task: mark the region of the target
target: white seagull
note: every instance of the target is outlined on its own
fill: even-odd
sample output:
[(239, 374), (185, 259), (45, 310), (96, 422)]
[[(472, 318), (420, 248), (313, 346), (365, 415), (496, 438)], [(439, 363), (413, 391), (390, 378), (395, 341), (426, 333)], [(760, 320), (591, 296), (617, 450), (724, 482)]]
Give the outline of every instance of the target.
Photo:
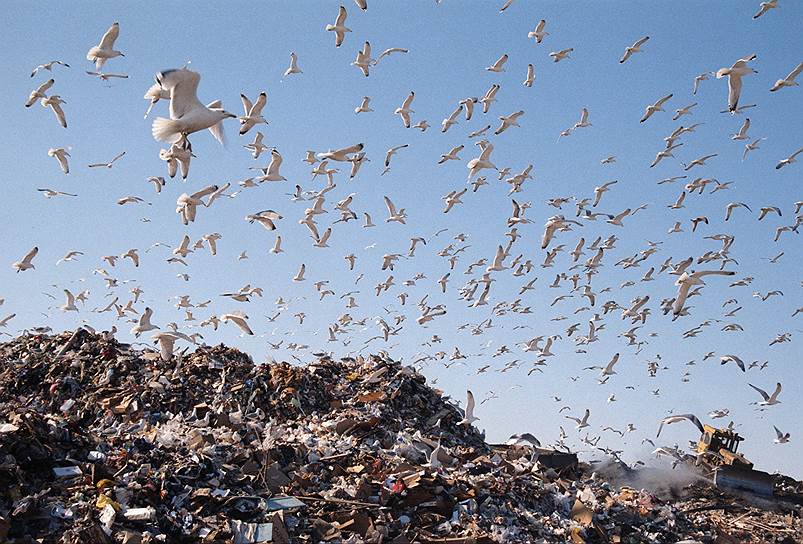
[(113, 49), (115, 42), (119, 35), (119, 23), (115, 21), (102, 37), (99, 44), (89, 49), (86, 56), (87, 60), (95, 62), (96, 69), (100, 70), (107, 60), (119, 56), (126, 56), (121, 52)]
[(152, 127), (152, 134), (156, 140), (174, 143), (180, 141), (182, 137), (208, 128), (213, 136), (223, 145), (224, 135), (222, 121), (228, 118), (236, 118), (237, 116), (222, 109), (220, 101), (213, 101), (209, 106), (205, 106), (198, 100), (197, 90), (201, 77), (199, 73), (183, 68), (163, 71), (156, 75), (156, 80), (163, 89), (170, 92), (170, 119), (159, 117), (154, 120)]

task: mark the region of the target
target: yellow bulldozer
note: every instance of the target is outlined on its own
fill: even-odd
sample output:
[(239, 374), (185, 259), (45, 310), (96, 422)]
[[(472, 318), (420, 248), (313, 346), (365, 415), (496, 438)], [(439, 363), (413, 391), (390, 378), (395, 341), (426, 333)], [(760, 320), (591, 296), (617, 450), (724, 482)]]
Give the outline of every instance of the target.
[(774, 475), (753, 469), (753, 463), (738, 452), (739, 443), (745, 439), (730, 428), (719, 429), (708, 425), (703, 425), (703, 432), (697, 444), (698, 462), (708, 466), (714, 471), (714, 482), (717, 487), (728, 488), (755, 493), (766, 496), (772, 496), (774, 492)]

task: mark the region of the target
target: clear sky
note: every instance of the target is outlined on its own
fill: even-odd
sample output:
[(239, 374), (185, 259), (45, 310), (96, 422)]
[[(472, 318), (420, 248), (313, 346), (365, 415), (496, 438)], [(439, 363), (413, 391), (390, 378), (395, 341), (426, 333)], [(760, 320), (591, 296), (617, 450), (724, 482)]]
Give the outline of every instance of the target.
[[(338, 2), (209, 3), (87, 2), (66, 10), (60, 3), (6, 3), (4, 56), (0, 57), (6, 128), (0, 155), (6, 186), (0, 247), (5, 262), (0, 267), (0, 318), (16, 313), (3, 332), (46, 324), (59, 331), (86, 322), (101, 330), (117, 324), (120, 340), (131, 341), (130, 323), (91, 311), (118, 296), (124, 304), (138, 285), (159, 326), (175, 320), (184, 332), (202, 332), (207, 343), (226, 342), (252, 354), (255, 360), (290, 359), (289, 341), (343, 355), (384, 349), (407, 362), (457, 347), (470, 357), (446, 369), (447, 359), (423, 362), (423, 373), (462, 404), (469, 387), (479, 402), (477, 423), (493, 441), (528, 430), (546, 442), (555, 441), (562, 424), (574, 449), (590, 450), (565, 415), (591, 410), (589, 434), (633, 460), (650, 456), (643, 438), (684, 446), (697, 435), (692, 425), (675, 424), (655, 439), (658, 421), (669, 412), (696, 414), (709, 423), (708, 411), (727, 407), (731, 415), (713, 422), (724, 427), (732, 419), (747, 438), (742, 449), (761, 469), (802, 476), (800, 340), (803, 316), (791, 317), (801, 300), (800, 236), (789, 232), (773, 243), (776, 227), (794, 224), (794, 202), (802, 199), (803, 160), (777, 171), (774, 164), (803, 145), (803, 90), (792, 87), (771, 94), (768, 89), (803, 60), (803, 4), (789, 0), (757, 20), (751, 19), (760, 2), (517, 2), (499, 15), (500, 2), (370, 2), (366, 13), (344, 0), (350, 32), (339, 49), (324, 25), (335, 21)], [(236, 120), (225, 122), (229, 143), (223, 148), (206, 132), (191, 136), (195, 155), (186, 184), (176, 177), (157, 195), (146, 178), (167, 174), (149, 127), (155, 115), (168, 115), (165, 102), (145, 121), (143, 95), (158, 71), (189, 62), (203, 76), (197, 93), (204, 104), (219, 98), (228, 110), (241, 115), (240, 94), (268, 93), (265, 124), (240, 137)], [(515, 200), (533, 203), (506, 265), (519, 253), (536, 265), (526, 277), (496, 271), (488, 305), (474, 308), (458, 297), (470, 262), (492, 260), (511, 212), (509, 186), (485, 170), (489, 183), (444, 216), (442, 195), (466, 186), (466, 161), (480, 153), (467, 134), (521, 108), (520, 126), (489, 138), (495, 146), (492, 161), (517, 173), (532, 163), (532, 177)], [(313, 182), (303, 152), (341, 147), (363, 141), (370, 161), (351, 182), (342, 162), (318, 225), (322, 231), (338, 217), (333, 203), (354, 192), (353, 211), (370, 213), (378, 227), (364, 229), (361, 220), (335, 225), (328, 249), (315, 248), (300, 220), (308, 203), (288, 199), (296, 182), (309, 191), (323, 188), (321, 176)], [(677, 261), (719, 249), (721, 243), (704, 237), (732, 233), (735, 278), (711, 277), (701, 296), (689, 298), (690, 315), (674, 321), (660, 312), (659, 301), (675, 296), (674, 276), (656, 271), (667, 257)], [(285, 183), (266, 183), (200, 210), (196, 222), (184, 227), (175, 212), (176, 197), (212, 183), (236, 185), (270, 160), (268, 153), (255, 162), (243, 147), (258, 129), (283, 154)], [(614, 214), (648, 204), (621, 227), (589, 221), (552, 241), (566, 247), (546, 269), (540, 239), (546, 219), (557, 212), (574, 218), (574, 201), (559, 211), (545, 203), (552, 197), (593, 197), (594, 186), (617, 179), (596, 210)], [(556, 274), (568, 271), (576, 242), (615, 234), (619, 240), (592, 281), (597, 307), (574, 314), (585, 302), (567, 281), (550, 289)], [(618, 335), (633, 326), (616, 311), (604, 316), (598, 342), (579, 347), (565, 332), (571, 323), (586, 324), (606, 300), (628, 303), (646, 294), (651, 314), (637, 337), (646, 343), (639, 352)], [(745, 77), (741, 104), (759, 104), (742, 115), (726, 115), (727, 82), (711, 78), (692, 96), (693, 79), (756, 52), (755, 74)], [(51, 74), (28, 77), (34, 66), (55, 58), (72, 66), (54, 68), (54, 93), (66, 100), (67, 130), (42, 106), (23, 107), (27, 94)], [(105, 83), (84, 73), (94, 67), (84, 57), (113, 21), (121, 22), (116, 47), (126, 55), (109, 61), (103, 71), (130, 75)], [(440, 123), (464, 97), (481, 96), (494, 82), (502, 86), (491, 109), (440, 133)], [(157, 241), (175, 247), (185, 233), (195, 240), (213, 231), (222, 234), (217, 257), (202, 249), (188, 256), (188, 267), (167, 263), (170, 248), (147, 249)], [(415, 235), (429, 242), (392, 271), (396, 285), (378, 298), (373, 289), (389, 273), (380, 269), (384, 253), (404, 253)], [(683, 210), (668, 210), (688, 180), (701, 176), (734, 183), (726, 190), (687, 197)], [(243, 339), (232, 325), (198, 329), (205, 317), (238, 309), (247, 312), (256, 336)], [(364, 40), (372, 42), (374, 57), (390, 46), (410, 49), (382, 60), (366, 79), (351, 63)], [(542, 371), (527, 375), (538, 353), (524, 353), (519, 344), (535, 336), (560, 334)], [(702, 122), (670, 159), (648, 168), (669, 132)], [(414, 122), (426, 118), (432, 127), (426, 133), (406, 128), (393, 112), (414, 89)], [(437, 253), (451, 242), (464, 246), (444, 295), (435, 283), (450, 267)], [(284, 215), (275, 234), (244, 221), (245, 215), (270, 208)], [(346, 311), (367, 323), (327, 343), (327, 327)], [(445, 304), (449, 312), (422, 328), (415, 303), (428, 293), (430, 305)], [(380, 331), (373, 318), (407, 316), (398, 335), (363, 345)], [(782, 381), (781, 404), (760, 412), (751, 403), (761, 399), (748, 382), (770, 391)], [(748, 115), (751, 137), (767, 139), (742, 162), (744, 142), (730, 140)], [(60, 312), (64, 288), (92, 293), (78, 314)], [(713, 152), (719, 155), (675, 184), (656, 185), (663, 178), (684, 174), (682, 163)], [(244, 304), (219, 296), (248, 284), (264, 288), (264, 296)], [(408, 211), (407, 225), (385, 223), (383, 194)], [(648, 241), (661, 242), (658, 252), (634, 269), (614, 264), (648, 247)], [(196, 321), (186, 322), (173, 297), (185, 294), (211, 305), (193, 310)], [(70, 147), (72, 172), (66, 177), (46, 151), (52, 147)], [(138, 248), (143, 264), (135, 269), (128, 259), (111, 268), (100, 258)], [(718, 364), (724, 354), (770, 363), (764, 370)], [(493, 315), (494, 305), (518, 298), (533, 313)], [(36, 269), (17, 274), (10, 266), (37, 244)], [(639, 124), (646, 106), (671, 92), (666, 110)], [(619, 65), (624, 48), (648, 34), (644, 51)], [(599, 369), (618, 352), (617, 374), (599, 386)], [(588, 107), (592, 126), (557, 139), (579, 119), (582, 107)], [(526, 36), (543, 17), (549, 34), (540, 45)], [(386, 149), (408, 143), (393, 159), (390, 172), (381, 177)], [(321, 301), (312, 283), (325, 278), (336, 295)], [(461, 143), (461, 160), (435, 165), (441, 154)], [(282, 79), (293, 50), (304, 73)], [(121, 282), (110, 292), (94, 269), (102, 267)], [(35, 189), (45, 187), (80, 195), (47, 199)], [(510, 58), (501, 74), (484, 70), (505, 52)], [(358, 308), (346, 309), (339, 295), (357, 289)], [(86, 168), (127, 151), (111, 170)], [(756, 221), (762, 206), (779, 206), (783, 214)], [(693, 114), (672, 122), (673, 110), (696, 102)], [(571, 58), (554, 64), (549, 52), (574, 47)], [(774, 425), (793, 436), (789, 444), (774, 444)], [(753, 212), (740, 207), (726, 224), (725, 205), (746, 202)], [(536, 66), (533, 88), (522, 86), (528, 62)], [(374, 112), (356, 115), (353, 110), (367, 94)], [(284, 254), (268, 254), (277, 233), (284, 237)], [(624, 429), (629, 422), (638, 429), (622, 438), (601, 427)], [(696, 338), (683, 339), (683, 332), (711, 320)], [(118, 206), (117, 198), (139, 195), (145, 203)], [(72, 249), (86, 253), (73, 262), (55, 262)], [(692, 234), (690, 220), (703, 214), (710, 221)], [(471, 328), (490, 317), (494, 326), (475, 336)], [(306, 282), (290, 282), (302, 262), (307, 266)], [(518, 297), (519, 287), (537, 276), (536, 289)], [(768, 346), (776, 334), (791, 332), (791, 342)], [(278, 296), (290, 304), (272, 324)], [(728, 288), (732, 280), (753, 276), (750, 286)], [(343, 257), (353, 251), (359, 260), (351, 273)], [(418, 272), (427, 276), (410, 287), (401, 284)], [(651, 266), (657, 267), (653, 282), (639, 281)], [(721, 332), (728, 323), (740, 323), (744, 332)], [(751, 294), (784, 291), (764, 302)], [(660, 361), (657, 376), (648, 376), (648, 362)], [(683, 233), (666, 234), (675, 221), (682, 222)], [(732, 318), (723, 315), (738, 305), (744, 308)], [(504, 344), (512, 353), (491, 357)], [(421, 345), (435, 334), (441, 344)], [(498, 372), (518, 358), (519, 367)], [(556, 296), (575, 296), (550, 306)], [(307, 314), (301, 327), (293, 314)], [(395, 297), (409, 293), (405, 307)], [(452, 238), (464, 232), (465, 245)], [(266, 343), (282, 341), (279, 351)], [(739, 300), (723, 310), (724, 300)]]

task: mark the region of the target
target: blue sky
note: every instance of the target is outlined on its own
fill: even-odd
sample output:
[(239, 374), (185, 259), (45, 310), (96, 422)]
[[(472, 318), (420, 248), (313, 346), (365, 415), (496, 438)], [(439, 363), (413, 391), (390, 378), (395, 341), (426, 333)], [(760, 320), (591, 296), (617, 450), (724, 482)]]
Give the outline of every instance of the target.
[[(66, 11), (57, 4), (8, 3), (5, 54), (1, 59), (8, 137), (0, 151), (8, 186), (0, 245), (7, 264), (0, 266), (0, 318), (16, 312), (5, 332), (46, 323), (55, 329), (73, 328), (84, 320), (101, 329), (116, 323), (126, 341), (131, 324), (89, 310), (109, 303), (108, 292), (93, 269), (103, 266), (123, 284), (113, 292), (125, 303), (130, 288), (139, 284), (159, 326), (174, 320), (191, 333), (171, 298), (182, 293), (212, 305), (194, 312), (197, 319), (238, 309), (248, 312), (257, 337), (241, 338), (232, 326), (200, 330), (208, 343), (227, 342), (263, 360), (269, 355), (267, 340), (303, 343), (341, 355), (358, 351), (378, 330), (373, 317), (407, 315), (402, 331), (387, 343), (372, 342), (364, 352), (385, 349), (405, 362), (457, 346), (469, 356), (465, 366), (428, 362), (423, 373), (461, 403), (469, 387), (479, 400), (498, 394), (476, 410), (491, 441), (528, 430), (546, 442), (555, 440), (562, 424), (576, 449), (587, 449), (565, 414), (592, 410), (590, 434), (618, 450), (623, 440), (601, 427), (636, 425), (624, 441), (628, 460), (649, 455), (641, 438), (654, 438), (658, 420), (670, 411), (695, 413), (707, 422), (710, 409), (728, 408), (740, 431), (747, 437), (743, 450), (761, 468), (803, 476), (798, 459), (803, 452), (797, 408), (803, 380), (797, 367), (802, 316), (790, 317), (800, 305), (800, 237), (790, 232), (773, 242), (776, 227), (793, 223), (803, 169), (799, 162), (776, 172), (774, 164), (803, 145), (803, 96), (799, 87), (768, 93), (770, 86), (803, 60), (802, 4), (788, 1), (758, 20), (751, 19), (759, 3), (516, 2), (502, 15), (497, 2), (445, 2), (371, 2), (364, 14), (349, 0), (347, 24), (352, 30), (339, 50), (324, 27), (336, 18), (338, 2), (242, 3), (227, 11), (211, 4), (102, 2)], [(157, 71), (188, 62), (203, 76), (197, 93), (204, 104), (218, 97), (229, 111), (241, 114), (239, 95), (267, 91), (265, 142), (283, 153), (286, 183), (266, 184), (200, 210), (197, 221), (185, 228), (174, 213), (177, 196), (212, 183), (236, 182), (254, 174), (247, 168), (268, 163), (264, 156), (255, 162), (243, 147), (254, 135), (238, 136), (236, 120), (227, 122), (228, 147), (222, 148), (207, 132), (192, 136), (194, 158), (186, 184), (176, 178), (157, 196), (146, 178), (167, 173), (149, 129), (154, 116), (168, 114), (161, 102), (146, 121), (143, 95)], [(466, 161), (479, 153), (466, 134), (521, 108), (521, 126), (494, 137), (493, 163), (516, 172), (533, 163), (533, 177), (514, 198), (533, 203), (513, 251), (537, 265), (525, 278), (497, 271), (488, 306), (471, 308), (457, 297), (469, 263), (492, 257), (504, 235), (511, 207), (508, 186), (486, 171), (490, 182), (444, 216), (441, 195), (466, 186)], [(637, 296), (650, 295), (651, 315), (638, 337), (649, 342), (638, 355), (617, 335), (633, 326), (616, 312), (605, 317), (601, 338), (579, 354), (564, 330), (575, 321), (585, 326), (593, 311), (575, 315), (580, 295), (550, 307), (556, 295), (570, 294), (570, 284), (548, 288), (557, 273), (567, 270), (576, 240), (612, 234), (620, 239), (591, 284), (600, 301), (614, 300), (624, 305)], [(336, 225), (328, 249), (314, 248), (299, 220), (308, 204), (289, 202), (294, 183), (313, 191), (324, 186), (301, 160), (306, 149), (322, 151), (364, 141), (370, 161), (352, 182), (341, 171), (320, 223), (323, 231), (337, 216), (332, 204), (353, 191), (355, 212), (370, 212), (378, 227), (364, 230), (358, 221)], [(755, 277), (751, 286), (728, 288), (729, 278), (711, 278), (702, 296), (691, 298), (692, 315), (673, 322), (659, 311), (658, 301), (675, 295), (674, 276), (656, 274), (653, 282), (638, 282), (647, 269), (671, 257), (676, 261), (721, 247), (705, 235), (733, 233), (736, 278)], [(618, 179), (598, 208), (610, 214), (649, 204), (621, 228), (596, 221), (557, 237), (566, 247), (552, 268), (541, 268), (540, 238), (545, 220), (556, 213), (574, 216), (573, 202), (559, 212), (545, 203), (551, 197), (592, 197), (595, 185)], [(743, 143), (730, 140), (746, 116), (724, 115), (728, 87), (724, 79), (703, 81), (696, 96), (691, 95), (695, 75), (716, 70), (754, 52), (756, 74), (745, 77), (741, 104), (752, 103), (750, 136), (768, 138), (743, 162)], [(687, 180), (658, 186), (655, 181), (682, 173), (682, 163), (712, 152), (719, 156), (689, 173), (734, 182), (730, 190), (688, 197), (683, 210), (669, 210)], [(73, 67), (55, 67), (52, 93), (62, 95), (69, 126), (64, 130), (42, 106), (22, 107), (26, 97), (48, 74), (28, 77), (33, 66), (58, 57)], [(131, 76), (105, 84), (83, 73), (93, 67), (84, 57), (114, 20), (122, 27), (116, 47), (127, 56), (110, 60), (103, 70)], [(438, 126), (462, 98), (481, 95), (495, 82), (502, 86), (490, 111), (441, 134)], [(189, 255), (189, 268), (168, 264), (169, 249), (144, 250), (157, 241), (176, 246), (185, 233), (194, 240), (213, 231), (222, 234), (217, 257), (204, 250)], [(402, 259), (393, 273), (397, 285), (379, 298), (372, 288), (389, 274), (380, 270), (383, 253), (405, 253), (414, 235), (428, 239), (413, 259)], [(543, 373), (526, 374), (535, 357), (515, 345), (536, 335), (562, 334)], [(350, 63), (366, 39), (376, 55), (387, 47), (406, 47), (411, 53), (384, 58), (367, 79)], [(275, 236), (242, 218), (267, 207), (283, 213), (279, 226), (286, 254), (269, 255)], [(327, 342), (327, 326), (346, 311), (367, 321), (346, 346)], [(702, 123), (672, 158), (648, 168), (669, 132), (693, 122)], [(460, 232), (468, 238), (444, 296), (436, 286), (449, 264), (436, 254)], [(516, 299), (519, 287), (536, 276), (536, 289), (520, 297), (533, 314), (491, 315), (493, 304)], [(433, 127), (425, 133), (406, 129), (392, 111), (414, 90), (414, 121), (426, 118)], [(770, 363), (766, 370), (739, 371), (702, 356), (711, 351)], [(414, 303), (429, 292), (431, 304), (446, 303), (448, 314), (420, 328)], [(760, 399), (747, 382), (771, 391), (776, 381), (783, 382), (782, 404), (758, 413), (750, 403)], [(62, 288), (91, 291), (90, 302), (79, 314), (59, 312)], [(337, 296), (320, 301), (312, 283), (322, 278), (338, 295), (357, 289), (359, 308), (348, 310)], [(647, 247), (647, 240), (661, 242), (660, 251), (639, 267), (625, 270), (613, 264)], [(264, 288), (264, 298), (243, 305), (218, 296), (249, 283)], [(617, 373), (603, 386), (583, 367), (606, 364), (615, 352), (622, 354)], [(685, 444), (696, 436), (693, 427), (679, 424), (667, 428), (657, 444)], [(384, 194), (409, 212), (408, 225), (385, 224)], [(100, 257), (139, 248), (141, 268), (124, 261), (111, 270)], [(40, 248), (35, 270), (17, 274), (9, 267), (35, 244)], [(47, 148), (71, 146), (71, 175), (62, 174)], [(674, 92), (665, 111), (640, 124), (645, 105)], [(592, 125), (558, 141), (558, 134), (578, 121), (582, 107), (589, 108)], [(644, 50), (622, 65), (617, 62), (626, 46), (649, 34)], [(477, 336), (458, 326), (492, 317), (494, 327)], [(462, 161), (436, 166), (440, 154), (463, 143)], [(409, 143), (393, 160), (390, 173), (380, 177), (386, 149)], [(542, 17), (550, 33), (540, 45), (526, 37)], [(682, 333), (707, 319), (720, 319), (696, 338), (683, 340)], [(275, 323), (266, 322), (279, 295), (292, 302)], [(124, 149), (127, 153), (112, 170), (85, 168), (89, 163), (107, 161)], [(723, 318), (722, 301), (735, 297), (743, 308), (734, 318)], [(294, 50), (304, 74), (281, 78)], [(501, 75), (483, 70), (505, 52), (511, 57)], [(35, 189), (48, 187), (80, 195), (47, 200)], [(773, 424), (793, 434), (790, 444), (773, 445)], [(756, 220), (761, 206), (780, 206), (784, 216)], [(572, 58), (554, 64), (547, 53), (573, 46)], [(697, 101), (693, 115), (672, 122), (673, 110)], [(371, 96), (374, 113), (353, 114), (363, 95)], [(754, 213), (739, 208), (725, 224), (725, 205), (745, 201)], [(118, 207), (115, 200), (130, 194), (144, 198), (147, 203)], [(78, 261), (54, 265), (71, 248), (86, 252)], [(692, 234), (689, 219), (705, 214), (711, 223)], [(303, 261), (309, 280), (298, 285), (289, 281)], [(535, 64), (535, 86), (522, 86), (528, 62)], [(775, 289), (785, 294), (762, 302), (750, 294)], [(792, 343), (767, 346), (781, 332), (792, 332)], [(646, 364), (660, 357), (662, 371), (649, 378)], [(407, 288), (400, 284), (420, 271), (428, 277)], [(343, 255), (358, 255), (357, 271), (349, 272)], [(745, 332), (720, 332), (722, 325), (739, 322)], [(493, 372), (516, 358), (522, 366), (504, 373)], [(675, 221), (683, 221), (684, 233), (666, 235)], [(435, 333), (444, 339), (440, 345), (421, 346)], [(514, 353), (491, 358), (502, 344)], [(402, 291), (410, 295), (404, 308), (395, 297)], [(308, 315), (301, 327), (292, 316), (299, 311)], [(269, 353), (279, 359), (291, 356), (285, 349)], [(618, 157), (613, 165), (599, 164), (609, 154)], [(766, 260), (784, 251), (777, 265)]]

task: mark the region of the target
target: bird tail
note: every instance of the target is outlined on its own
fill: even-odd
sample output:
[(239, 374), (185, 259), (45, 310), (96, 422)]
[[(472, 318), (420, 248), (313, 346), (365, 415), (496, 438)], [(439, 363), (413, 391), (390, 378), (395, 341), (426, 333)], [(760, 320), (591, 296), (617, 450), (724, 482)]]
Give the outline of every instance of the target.
[(159, 141), (165, 141), (171, 143), (177, 142), (180, 138), (180, 134), (179, 121), (161, 117), (157, 117), (153, 122), (152, 127), (152, 134), (155, 139)]

